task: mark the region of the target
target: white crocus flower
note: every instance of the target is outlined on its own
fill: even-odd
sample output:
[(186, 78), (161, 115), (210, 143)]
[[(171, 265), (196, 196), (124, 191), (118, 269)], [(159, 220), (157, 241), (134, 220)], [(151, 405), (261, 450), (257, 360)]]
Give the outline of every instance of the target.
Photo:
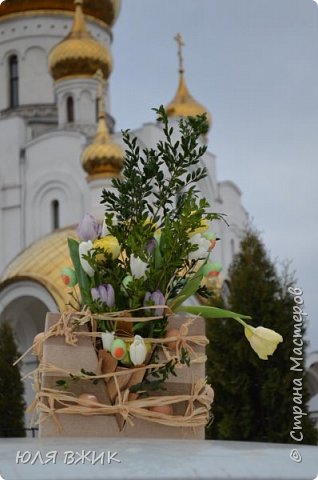
[(249, 325), (245, 327), (245, 335), (249, 342), (252, 348), (262, 360), (267, 360), (269, 355), (272, 355), (276, 349), (278, 344), (279, 343), (283, 342), (283, 337), (279, 334), (271, 329), (265, 328), (260, 326), (255, 328)]
[(148, 264), (144, 262), (138, 257), (136, 257), (132, 254), (130, 257), (130, 265), (131, 275), (137, 279), (144, 277), (147, 269), (148, 268)]
[(111, 345), (114, 340), (114, 336), (116, 334), (113, 332), (103, 332), (102, 335), (102, 339), (103, 349), (109, 352), (110, 350), (111, 352)]
[(205, 238), (200, 234), (196, 234), (190, 239), (190, 243), (194, 245), (197, 245), (197, 250), (190, 252), (188, 257), (191, 260), (205, 259), (208, 255), (209, 253), (210, 241)]
[(86, 242), (85, 241), (80, 243), (79, 246), (79, 256), (81, 265), (83, 269), (90, 277), (94, 277), (94, 271), (92, 267), (89, 264), (87, 260), (83, 258), (83, 255), (89, 255), (93, 248), (93, 244), (90, 240)]
[[(105, 217), (103, 222), (102, 229), (101, 237), (107, 237), (105, 236), (110, 235), (109, 229), (106, 223), (106, 219)], [(114, 216), (112, 219), (112, 224), (113, 226), (117, 226), (118, 225), (118, 221), (116, 217)]]
[(138, 335), (135, 335), (134, 340), (130, 347), (129, 351), (130, 359), (134, 366), (142, 365), (146, 358), (147, 354), (147, 348), (144, 341), (142, 337)]

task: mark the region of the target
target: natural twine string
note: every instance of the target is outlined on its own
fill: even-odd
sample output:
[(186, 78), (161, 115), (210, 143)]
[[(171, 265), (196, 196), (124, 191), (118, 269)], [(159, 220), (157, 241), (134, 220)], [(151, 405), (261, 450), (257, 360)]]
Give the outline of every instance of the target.
[[(137, 372), (160, 368), (165, 366), (168, 361), (175, 359), (179, 362), (184, 348), (188, 351), (191, 363), (203, 363), (206, 359), (206, 355), (199, 355), (190, 344), (201, 347), (207, 345), (208, 341), (204, 335), (188, 335), (189, 327), (194, 320), (190, 319), (179, 329), (179, 334), (173, 337), (156, 339), (144, 339), (154, 344), (162, 344), (166, 360), (159, 363), (140, 366), (93, 376), (63, 369), (52, 364), (40, 362), (38, 367), (32, 374), (36, 393), (35, 399), (27, 410), (33, 413), (33, 423), (38, 424), (51, 417), (60, 431), (62, 426), (58, 417), (62, 414), (103, 415), (121, 415), (124, 421), (134, 425), (133, 419), (138, 418), (155, 423), (176, 427), (195, 427), (207, 425), (211, 417), (210, 410), (214, 395), (212, 388), (206, 384), (206, 379), (200, 379), (192, 383), (191, 392), (187, 394), (171, 395), (141, 398), (129, 400), (130, 392), (127, 387), (124, 391), (120, 390), (118, 378), (123, 375), (132, 375)], [(87, 323), (96, 328), (96, 320), (117, 320), (131, 322), (155, 320), (163, 317), (129, 317), (131, 311), (115, 312), (103, 315), (96, 315), (87, 310), (82, 312), (67, 311), (62, 314), (58, 322), (40, 335), (29, 349), (18, 359), (17, 363), (23, 359), (30, 351), (41, 352), (44, 342), (53, 336), (64, 336), (67, 345), (77, 346), (79, 336), (91, 337), (95, 340), (101, 333), (95, 331), (78, 331), (78, 327)], [(102, 379), (107, 383), (110, 379), (114, 380), (116, 391), (116, 405), (107, 405), (80, 399), (70, 392), (66, 393), (56, 389), (43, 387), (41, 383), (44, 374), (57, 374), (69, 378), (70, 374), (77, 376), (82, 380), (98, 380)], [(149, 410), (150, 407), (154, 407), (177, 404), (181, 402), (187, 402), (187, 407), (184, 415), (170, 415)], [(175, 355), (171, 355), (165, 345), (176, 341)], [(43, 414), (40, 421), (39, 414)]]

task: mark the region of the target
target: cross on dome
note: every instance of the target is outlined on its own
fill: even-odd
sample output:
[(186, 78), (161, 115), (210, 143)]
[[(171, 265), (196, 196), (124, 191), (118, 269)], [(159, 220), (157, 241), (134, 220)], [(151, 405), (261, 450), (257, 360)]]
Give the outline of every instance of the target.
[(182, 47), (186, 45), (185, 44), (182, 37), (180, 33), (178, 33), (174, 38), (176, 41), (178, 45), (178, 49), (179, 65), (179, 72), (182, 73), (184, 72), (184, 61)]

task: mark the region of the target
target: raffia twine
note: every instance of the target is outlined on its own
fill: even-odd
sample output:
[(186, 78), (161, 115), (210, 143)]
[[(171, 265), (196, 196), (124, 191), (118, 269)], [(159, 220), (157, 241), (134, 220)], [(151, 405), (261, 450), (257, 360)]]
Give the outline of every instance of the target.
[[(52, 417), (58, 429), (62, 428), (58, 415), (63, 414), (100, 415), (121, 415), (124, 420), (133, 425), (133, 418), (138, 418), (152, 422), (175, 427), (195, 427), (207, 425), (211, 418), (210, 410), (214, 395), (213, 389), (202, 378), (192, 383), (190, 394), (158, 396), (128, 400), (130, 390), (121, 391), (118, 384), (117, 377), (142, 370), (157, 369), (163, 366), (172, 359), (177, 359), (177, 366), (184, 366), (179, 363), (183, 349), (187, 350), (190, 357), (190, 363), (203, 363), (207, 360), (205, 355), (199, 355), (189, 343), (202, 347), (208, 344), (207, 338), (203, 335), (189, 335), (188, 330), (194, 319), (189, 319), (180, 327), (179, 334), (173, 337), (156, 339), (148, 338), (144, 341), (162, 345), (166, 362), (140, 366), (122, 371), (118, 371), (92, 376), (63, 369), (51, 364), (44, 364), (41, 360), (37, 369), (27, 376), (33, 375), (36, 397), (28, 409), (28, 411), (33, 413), (33, 425), (41, 422), (35, 419), (42, 413), (42, 421)], [(96, 332), (96, 324), (98, 320), (104, 320), (134, 322), (144, 322), (162, 318), (161, 316), (143, 317), (130, 317), (129, 313), (152, 307), (143, 307), (138, 309), (120, 312), (113, 312), (105, 314), (93, 314), (87, 310), (81, 312), (73, 311), (68, 311), (61, 314), (59, 321), (38, 337), (33, 344), (15, 363), (19, 362), (31, 351), (40, 352), (45, 341), (52, 337), (63, 336), (67, 345), (77, 346), (79, 336), (92, 337), (93, 340), (101, 336), (101, 332)], [(42, 374), (53, 373), (65, 376), (76, 375), (82, 380), (114, 379), (117, 392), (116, 404), (112, 405), (83, 401), (70, 392), (66, 393), (56, 389), (44, 388), (41, 384)], [(177, 404), (181, 402), (188, 402), (185, 415), (170, 415), (149, 410), (149, 407)], [(176, 350), (175, 355), (171, 355), (165, 345), (176, 341)], [(78, 326), (90, 323), (93, 331), (78, 331)], [(153, 308), (169, 308), (165, 306), (157, 306)], [(125, 337), (125, 341), (129, 341), (129, 338)], [(57, 407), (57, 403), (63, 407)]]
[[(74, 415), (78, 414), (86, 416), (107, 415), (121, 415), (123, 419), (133, 426), (136, 418), (159, 424), (175, 427), (195, 427), (204, 426), (210, 421), (210, 406), (213, 401), (214, 394), (212, 388), (208, 385), (204, 379), (200, 379), (192, 386), (190, 394), (169, 395), (157, 397), (151, 397), (141, 398), (134, 400), (128, 400), (129, 390), (122, 392), (118, 389), (118, 396), (116, 404), (112, 405), (107, 405), (97, 402), (80, 399), (70, 392), (63, 392), (59, 390), (48, 388), (40, 388), (36, 395), (35, 399), (27, 411), (31, 413), (44, 414), (41, 418), (41, 420), (37, 419), (33, 424), (39, 424), (45, 421), (49, 418), (53, 419), (58, 429), (61, 430), (61, 424), (59, 420), (59, 415)], [(173, 405), (183, 402), (188, 402), (188, 406), (185, 415), (171, 415), (149, 410), (150, 407)], [(58, 402), (59, 406), (55, 406)]]

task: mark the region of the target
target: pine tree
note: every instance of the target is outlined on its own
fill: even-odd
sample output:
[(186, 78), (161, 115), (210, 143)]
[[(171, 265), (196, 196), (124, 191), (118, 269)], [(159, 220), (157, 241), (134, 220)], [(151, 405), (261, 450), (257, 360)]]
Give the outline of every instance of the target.
[(21, 437), (25, 436), (24, 425), (24, 413), (25, 405), (23, 397), (24, 389), (20, 374), (19, 367), (12, 365), (19, 356), (14, 338), (12, 329), (8, 323), (2, 323), (0, 326), (0, 437)]
[[(216, 439), (293, 443), (290, 432), (293, 428), (293, 378), (302, 378), (302, 410), (307, 413), (308, 392), (306, 386), (305, 373), (296, 373), (290, 370), (291, 364), (290, 358), (293, 354), (293, 339), (294, 327), (293, 312), (294, 300), (287, 288), (295, 284), (289, 273), (278, 274), (274, 265), (270, 260), (258, 234), (250, 230), (245, 233), (239, 252), (235, 257), (229, 271), (230, 293), (227, 306), (232, 310), (252, 317), (251, 325), (258, 325), (275, 330), (283, 336), (284, 340), (278, 347), (275, 353), (266, 361), (260, 360), (247, 341), (239, 324), (230, 320), (207, 321), (207, 328), (209, 339), (207, 374), (215, 391), (214, 420), (207, 431), (207, 437)], [(309, 417), (304, 415), (302, 421), (303, 443), (312, 444), (317, 443), (317, 433)], [(305, 324), (302, 328), (302, 339), (305, 334)], [(304, 371), (305, 358), (301, 364)]]

